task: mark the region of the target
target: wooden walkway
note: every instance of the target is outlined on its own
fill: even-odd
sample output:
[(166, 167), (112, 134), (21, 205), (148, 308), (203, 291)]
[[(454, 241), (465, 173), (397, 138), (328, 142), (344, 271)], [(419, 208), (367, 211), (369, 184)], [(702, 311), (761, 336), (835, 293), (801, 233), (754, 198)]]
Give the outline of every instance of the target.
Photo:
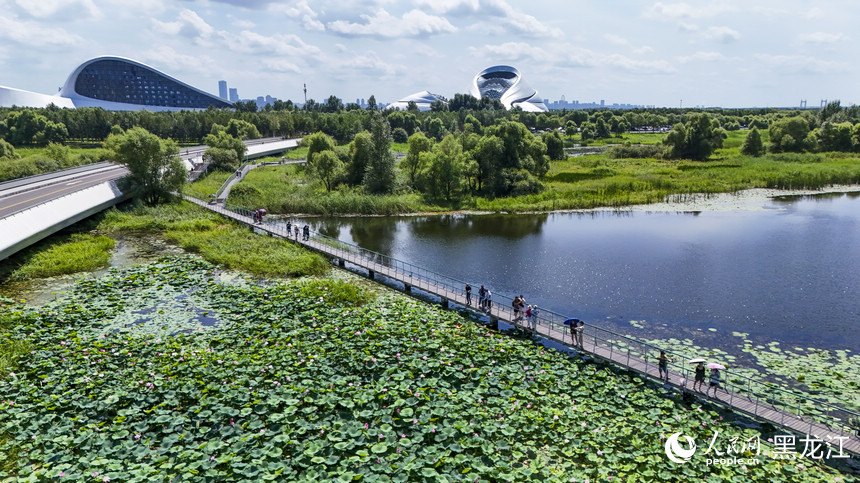
[[(559, 315), (543, 310), (534, 330), (521, 320), (515, 321), (509, 298), (494, 296), (491, 311), (482, 311), (477, 308), (477, 290), (473, 290), (472, 305), (467, 307), (463, 288), (465, 284), (428, 270), (325, 237), (314, 234), (308, 241), (285, 234), (285, 227), (267, 223), (255, 224), (249, 213), (234, 212), (219, 204), (210, 204), (186, 195), (187, 200), (270, 235), (288, 239), (333, 258), (342, 266), (348, 263), (367, 270), (370, 277), (380, 276), (402, 283), (407, 291), (418, 289), (433, 296), (439, 297), (445, 307), (453, 303), (490, 317), (491, 321), (498, 321), (535, 331), (537, 335), (562, 344), (588, 355), (634, 371), (648, 378), (659, 381), (659, 370), (656, 361), (657, 349), (649, 346), (643, 351), (632, 351), (629, 339), (625, 344), (608, 338), (602, 329), (586, 326), (581, 347), (576, 345)], [(759, 391), (747, 390), (731, 383), (729, 374), (723, 372), (721, 388), (714, 398), (692, 390), (692, 368), (688, 368), (682, 364), (670, 366), (668, 387), (705, 399), (801, 435), (808, 435), (822, 441), (820, 445), (831, 444), (833, 454), (860, 454), (860, 442), (857, 433), (844, 428), (837, 430), (812, 420), (809, 415), (803, 415), (798, 408), (777, 407), (776, 390), (762, 383)], [(652, 360), (642, 358), (640, 354), (654, 352)], [(707, 390), (707, 379), (704, 385)]]

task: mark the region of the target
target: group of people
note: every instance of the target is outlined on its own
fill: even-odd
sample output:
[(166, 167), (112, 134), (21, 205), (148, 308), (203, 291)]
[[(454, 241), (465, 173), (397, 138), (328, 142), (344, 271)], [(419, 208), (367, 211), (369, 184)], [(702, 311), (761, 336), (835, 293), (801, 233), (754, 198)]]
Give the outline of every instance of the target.
[[(294, 230), (295, 241), (298, 241), (300, 228), (298, 223), (294, 225), (288, 220), (286, 227), (286, 231), (288, 235)], [(308, 224), (301, 228), (303, 241), (308, 241), (310, 237), (310, 229)]]
[(529, 328), (534, 331), (537, 327), (537, 321), (539, 310), (537, 305), (530, 305), (526, 304), (524, 296), (521, 294), (512, 300), (513, 315), (514, 313), (513, 322), (516, 322), (525, 320)]
[[(658, 365), (659, 377), (661, 381), (669, 382), (668, 364), (671, 360), (662, 349), (657, 359)], [(704, 386), (706, 370), (704, 362), (699, 361), (695, 368), (694, 377), (693, 390), (701, 392), (703, 384)], [(718, 368), (710, 368), (709, 385), (706, 391), (706, 396), (710, 394), (711, 389), (713, 389), (713, 396), (716, 397), (716, 393), (720, 386), (720, 373)]]
[[(479, 291), (479, 309), (483, 311), (489, 311), (492, 306), (492, 293), (481, 284)], [(472, 289), (471, 285), (467, 283), (465, 286), (466, 302), (467, 307), (472, 305), (472, 299), (471, 297)]]
[(259, 210), (255, 210), (252, 214), (253, 219), (255, 224), (261, 224), (263, 220), (263, 216), (266, 212), (266, 210), (264, 209), (257, 209)]
[(584, 322), (579, 319), (573, 318), (565, 321), (565, 325), (569, 325), (570, 329), (571, 336), (574, 344), (575, 345), (581, 348), (583, 347)]

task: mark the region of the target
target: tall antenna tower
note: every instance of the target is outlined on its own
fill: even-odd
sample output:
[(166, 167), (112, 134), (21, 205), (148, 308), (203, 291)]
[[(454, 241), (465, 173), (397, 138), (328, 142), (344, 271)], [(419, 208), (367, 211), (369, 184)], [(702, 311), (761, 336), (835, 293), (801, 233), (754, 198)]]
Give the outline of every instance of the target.
[(800, 102), (800, 107), (803, 109), (807, 108), (807, 101), (806, 99), (802, 99)]
[(820, 103), (820, 107), (823, 108), (827, 103), (827, 99), (821, 99)]
[(307, 87), (306, 82), (304, 85), (303, 83), (304, 99), (305, 104), (307, 104)]

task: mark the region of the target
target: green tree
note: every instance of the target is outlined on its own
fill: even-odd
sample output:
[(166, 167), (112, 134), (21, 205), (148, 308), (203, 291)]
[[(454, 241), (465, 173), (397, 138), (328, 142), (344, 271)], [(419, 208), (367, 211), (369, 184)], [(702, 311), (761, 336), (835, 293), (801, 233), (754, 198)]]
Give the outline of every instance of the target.
[(567, 159), (564, 150), (564, 142), (559, 132), (554, 130), (541, 135), (542, 140), (546, 146), (546, 150), (547, 154), (551, 160), (562, 160)]
[(178, 156), (178, 146), (171, 140), (163, 140), (140, 127), (134, 127), (121, 134), (109, 135), (105, 145), (115, 155), (115, 160), (125, 165), (131, 173), (122, 180), (122, 188), (132, 196), (140, 199), (151, 206), (172, 198), (172, 193), (180, 191), (186, 179), (187, 174), (183, 165)]
[(395, 178), (395, 169), (394, 156), (391, 150), (392, 137), (389, 122), (379, 114), (375, 114), (371, 121), (371, 158), (364, 179), (364, 185), (369, 192), (375, 194), (385, 194), (390, 193), (394, 190)]
[[(220, 170), (232, 171), (237, 169), (244, 159), (247, 147), (241, 140), (228, 133), (226, 130), (216, 130), (216, 134), (205, 135), (204, 142), (209, 147), (204, 154), (211, 160), (211, 168)], [(229, 151), (234, 154), (228, 154), (224, 151)]]
[(341, 176), (343, 168), (343, 163), (334, 151), (329, 150), (325, 150), (315, 154), (313, 163), (308, 165), (309, 169), (322, 181), (328, 192), (331, 191), (337, 179)]
[(815, 130), (814, 134), (820, 151), (829, 152), (833, 151), (848, 152), (854, 150), (854, 140), (852, 139), (853, 131), (853, 126), (850, 122), (834, 123), (826, 120), (819, 129)]
[(407, 154), (401, 162), (401, 167), (406, 170), (410, 180), (410, 184), (413, 188), (417, 187), (416, 183), (419, 175), (423, 169), (421, 153), (429, 152), (433, 146), (433, 141), (420, 132), (417, 132), (408, 138), (408, 143), (409, 149)]
[(62, 144), (51, 142), (53, 143), (49, 143), (46, 149), (46, 155), (50, 158), (55, 160), (59, 162), (61, 166), (68, 166), (71, 159), (71, 151), (69, 147)]
[(444, 123), (438, 118), (434, 117), (429, 120), (428, 126), (427, 133), (438, 142), (442, 139), (445, 133)]
[(347, 169), (346, 177), (347, 183), (353, 186), (357, 186), (362, 184), (372, 155), (372, 147), (371, 136), (369, 132), (364, 131), (356, 135), (349, 147), (349, 165)]
[(482, 192), (489, 191), (498, 168), (502, 163), (502, 159), (504, 156), (505, 149), (503, 141), (498, 137), (494, 135), (488, 135), (481, 138), (473, 152), (473, 158), (476, 163), (474, 175), (477, 183), (477, 191)]
[(747, 135), (741, 148), (741, 153), (745, 155), (756, 157), (761, 156), (764, 152), (764, 146), (759, 132), (757, 128), (753, 127)]
[(0, 139), (0, 159), (15, 159), (17, 156), (14, 147), (9, 143), (2, 139)]
[(408, 135), (405, 129), (401, 127), (397, 127), (392, 132), (392, 138), (395, 143), (406, 143), (408, 140)]
[(33, 110), (25, 109), (25, 110), (9, 112), (5, 119), (0, 122), (0, 137), (15, 146), (21, 146), (33, 144), (43, 145), (52, 142), (61, 143), (67, 140), (68, 132), (64, 124), (54, 122)]
[(226, 127), (226, 132), (230, 135), (240, 140), (257, 139), (262, 137), (256, 126), (246, 121), (239, 119), (231, 119)]
[(722, 143), (726, 136), (724, 130), (706, 114), (700, 113), (691, 116), (689, 122), (676, 124), (662, 143), (667, 146), (666, 157), (673, 159), (705, 160), (718, 148), (722, 147)]
[(378, 110), (378, 105), (374, 95), (371, 95), (367, 100), (367, 110), (374, 111)]
[(449, 134), (433, 147), (427, 170), (427, 181), (431, 194), (436, 197), (444, 197), (447, 202), (460, 194), (463, 178), (465, 163), (467, 157), (462, 151), (462, 146), (454, 136)]
[(241, 161), (237, 156), (236, 151), (232, 149), (228, 149), (217, 147), (210, 147), (205, 151), (205, 155), (210, 161), (210, 167), (212, 170), (229, 171), (234, 171), (241, 165)]
[(257, 106), (255, 101), (251, 100), (241, 101), (236, 102), (233, 106), (236, 112), (246, 112), (253, 113), (257, 111)]
[(313, 162), (313, 158), (316, 153), (326, 150), (335, 151), (335, 142), (331, 137), (321, 132), (317, 132), (303, 138), (302, 144), (308, 147), (307, 162), (309, 164)]
[(806, 118), (799, 116), (793, 116), (780, 119), (772, 123), (769, 130), (771, 143), (769, 149), (773, 152), (799, 152), (808, 151), (814, 149), (815, 139), (811, 134), (810, 125)]

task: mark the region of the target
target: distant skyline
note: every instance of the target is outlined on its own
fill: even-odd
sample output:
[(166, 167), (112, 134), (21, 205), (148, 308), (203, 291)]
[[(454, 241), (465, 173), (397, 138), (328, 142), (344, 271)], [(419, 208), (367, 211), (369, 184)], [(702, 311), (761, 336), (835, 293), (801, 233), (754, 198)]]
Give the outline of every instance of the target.
[(316, 0), (280, 1), (258, 0), (39, 0), (0, 0), (0, 85), (49, 94), (54, 94), (74, 68), (90, 58), (112, 54), (140, 61), (200, 89), (218, 96), (218, 80), (224, 80), (246, 100), (266, 95), (301, 103), (303, 83), (308, 85), (308, 98), (321, 102), (332, 94), (348, 102), (372, 96), (387, 104), (424, 89), (447, 97), (468, 91), (470, 80), (484, 68), (501, 63), (516, 66), (542, 99), (630, 104), (664, 107), (797, 107), (804, 98), (809, 107), (818, 107), (821, 99), (840, 100), (843, 105), (860, 104), (860, 56), (855, 52), (860, 5), (857, 1), (798, 1), (644, 2), (625, 0), (611, 2), (488, 0)]

